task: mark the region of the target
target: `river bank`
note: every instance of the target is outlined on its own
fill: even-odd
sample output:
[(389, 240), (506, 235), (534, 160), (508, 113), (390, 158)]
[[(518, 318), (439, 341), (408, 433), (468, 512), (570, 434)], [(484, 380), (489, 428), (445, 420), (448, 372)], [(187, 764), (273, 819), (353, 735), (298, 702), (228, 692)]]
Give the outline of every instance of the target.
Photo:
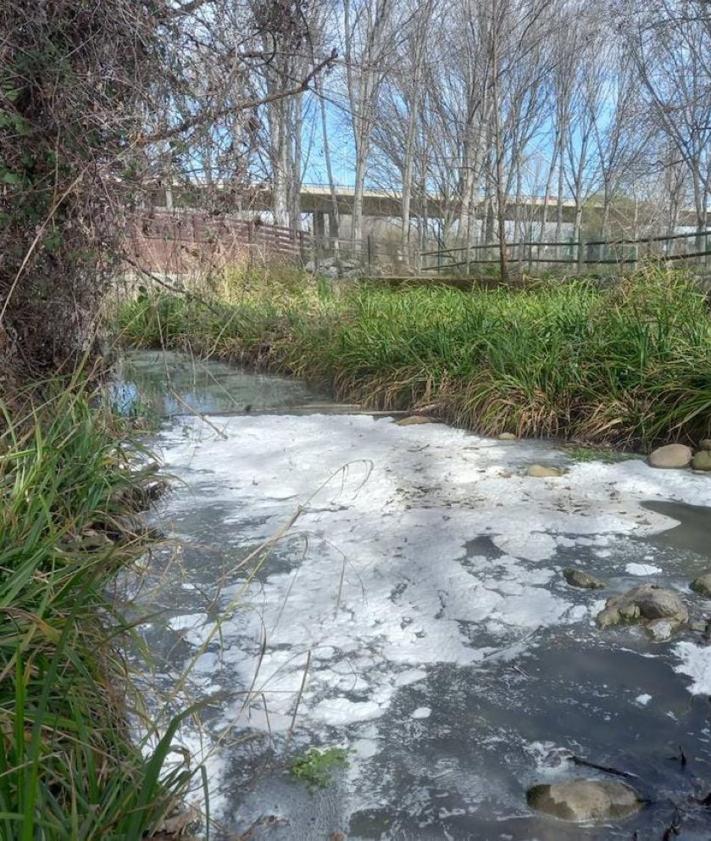
[(122, 308), (119, 318), (122, 338), (129, 346), (175, 349), (302, 378), (341, 399), (379, 410), (407, 409), (428, 413), (464, 428), (490, 436), (505, 432), (524, 437), (555, 437), (643, 450), (675, 439), (695, 443), (711, 434), (711, 324), (706, 299), (692, 281), (681, 274), (651, 268), (605, 290), (587, 282), (546, 283), (524, 291), (502, 289), (465, 293), (449, 289), (386, 290), (377, 287), (335, 288), (297, 278), (255, 282), (247, 278), (224, 282), (220, 292), (205, 301), (162, 294), (143, 296)]
[(119, 647), (132, 630), (109, 594), (119, 572), (133, 565), (156, 541), (135, 514), (146, 507), (159, 486), (133, 433), (102, 401), (102, 393), (89, 388), (79, 375), (17, 395), (12, 408), (3, 404), (0, 445), (0, 609), (3, 617), (0, 643), (0, 834), (3, 838), (102, 841), (109, 838), (137, 841), (159, 826), (173, 808), (190, 775), (183, 766), (163, 774), (165, 742), (152, 750), (136, 736), (130, 720), (141, 719), (143, 731), (151, 732), (151, 723)]

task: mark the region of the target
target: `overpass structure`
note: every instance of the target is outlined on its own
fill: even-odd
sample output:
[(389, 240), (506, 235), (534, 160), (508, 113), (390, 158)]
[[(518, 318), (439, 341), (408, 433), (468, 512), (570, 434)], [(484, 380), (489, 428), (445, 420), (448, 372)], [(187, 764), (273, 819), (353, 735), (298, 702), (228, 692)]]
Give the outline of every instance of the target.
[[(300, 189), (300, 208), (302, 213), (327, 216), (334, 212), (334, 197), (339, 215), (350, 216), (353, 211), (355, 191), (353, 186), (335, 185), (333, 196), (330, 185), (303, 183)], [(397, 191), (366, 189), (363, 194), (363, 216), (373, 218), (400, 218), (402, 213), (402, 194)], [(274, 194), (271, 184), (253, 184), (241, 190), (232, 207), (226, 209), (232, 212), (272, 212), (274, 207)], [(410, 206), (411, 218), (441, 219), (448, 215), (458, 215), (460, 211), (459, 203), (438, 195), (429, 195), (424, 199), (413, 196)], [(201, 187), (177, 185), (160, 192), (156, 191), (152, 197), (154, 206), (162, 208), (196, 208), (201, 206), (200, 197)], [(550, 210), (556, 210), (558, 203), (556, 197), (548, 197), (547, 202), (543, 197), (527, 196), (518, 201), (512, 200), (507, 204), (507, 219), (541, 217), (543, 207), (547, 204)], [(573, 222), (575, 213), (575, 202), (565, 198), (562, 203), (564, 222)], [(485, 204), (483, 198), (475, 206), (475, 214), (479, 219), (484, 217)]]
[[(312, 216), (312, 231), (317, 234), (324, 232), (325, 219), (333, 215), (335, 199), (339, 215), (347, 217), (352, 215), (354, 203), (354, 186), (336, 185), (332, 196), (330, 185), (324, 184), (303, 183), (299, 191), (301, 212)], [(241, 189), (235, 193), (226, 186), (212, 187), (227, 196), (231, 192), (235, 197), (223, 210), (228, 213), (247, 214), (251, 212), (272, 212), (274, 207), (274, 193), (270, 183), (258, 183)], [(547, 220), (555, 223), (558, 204), (558, 196), (522, 196), (518, 200), (514, 197), (509, 199), (506, 209), (506, 220), (519, 219), (533, 223), (542, 221), (544, 207), (548, 207)], [(363, 217), (399, 219), (402, 213), (402, 194), (397, 191), (366, 189), (363, 195)], [(194, 210), (205, 206), (200, 194), (206, 188), (176, 184), (172, 187), (152, 193), (152, 203), (155, 207), (171, 209), (181, 208)], [(458, 200), (432, 194), (423, 199), (413, 195), (410, 206), (410, 218), (425, 218), (433, 220), (459, 216), (461, 208)], [(564, 198), (561, 203), (563, 223), (570, 224), (575, 221), (576, 205), (573, 199)], [(696, 227), (696, 218), (693, 210), (686, 208), (680, 211), (678, 221), (680, 227)], [(485, 218), (486, 206), (483, 198), (475, 203), (474, 216), (478, 219)], [(585, 211), (602, 210), (601, 203), (587, 201)]]

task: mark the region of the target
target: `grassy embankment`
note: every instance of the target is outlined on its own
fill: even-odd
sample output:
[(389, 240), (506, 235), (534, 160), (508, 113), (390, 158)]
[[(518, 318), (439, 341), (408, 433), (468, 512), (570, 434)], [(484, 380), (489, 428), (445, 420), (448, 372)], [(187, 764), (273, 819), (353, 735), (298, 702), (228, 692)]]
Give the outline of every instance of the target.
[(207, 307), (196, 300), (156, 293), (124, 306), (119, 317), (124, 340), (133, 346), (181, 349), (295, 375), (330, 389), (337, 398), (358, 401), (374, 409), (414, 409), (429, 407), (441, 418), (489, 435), (507, 431), (523, 436), (562, 436), (580, 441), (646, 448), (657, 442), (700, 439), (711, 434), (711, 324), (707, 301), (692, 281), (680, 274), (651, 268), (621, 282), (616, 288), (600, 289), (590, 282), (542, 283), (524, 291), (500, 289), (467, 293), (445, 288), (395, 290), (371, 287), (335, 292), (310, 282), (274, 279), (256, 283), (250, 278), (228, 278)]
[(148, 538), (140, 529), (127, 528), (125, 513), (141, 496), (134, 451), (111, 412), (101, 409), (78, 382), (45, 392), (43, 405), (13, 411), (2, 405), (0, 444), (0, 753), (0, 839), (75, 841), (118, 839), (136, 841), (159, 823), (186, 781), (186, 769), (177, 769), (161, 782), (159, 777), (170, 734), (151, 756), (130, 739), (128, 713), (141, 714), (138, 699), (132, 696), (125, 666), (116, 648), (125, 626), (107, 598), (107, 589), (119, 570), (144, 552)]

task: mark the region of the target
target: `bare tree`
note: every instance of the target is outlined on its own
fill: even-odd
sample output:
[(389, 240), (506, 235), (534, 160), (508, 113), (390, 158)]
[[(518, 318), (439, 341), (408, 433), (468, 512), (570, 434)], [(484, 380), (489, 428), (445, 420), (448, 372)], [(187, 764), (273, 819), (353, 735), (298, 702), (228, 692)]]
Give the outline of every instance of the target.
[(678, 0), (654, 0), (642, 3), (637, 0), (630, 0), (622, 5), (620, 11), (621, 30), (625, 33), (626, 41), (637, 70), (640, 86), (659, 127), (668, 138), (688, 170), (692, 189), (697, 231), (704, 231), (707, 221), (707, 202), (709, 191), (709, 157), (711, 153), (711, 77), (709, 73), (709, 56), (711, 52), (711, 28), (708, 4)]
[(392, 29), (394, 0), (344, 0), (343, 15), (344, 54), (347, 94), (350, 107), (355, 157), (354, 180), (354, 194), (351, 224), (351, 235), (354, 249), (362, 237), (363, 198), (375, 119), (377, 98), (386, 70), (392, 46)]
[(301, 2), (262, 4), (256, 16), (249, 6), (223, 0), (111, 0), (82, 4), (66, 0), (38, 4), (25, 0), (9, 0), (0, 7), (0, 207), (4, 223), (0, 229), (0, 351), (5, 369), (23, 366), (37, 371), (58, 366), (85, 352), (102, 290), (121, 255), (125, 211), (160, 177), (170, 185), (176, 169), (198, 176), (201, 183), (214, 182), (215, 166), (230, 162), (239, 175), (239, 160), (252, 142), (257, 110), (305, 91), (317, 74), (335, 60), (334, 53), (310, 60), (280, 88), (261, 93), (253, 83), (255, 64), (272, 61), (265, 44), (282, 42), (303, 25)]

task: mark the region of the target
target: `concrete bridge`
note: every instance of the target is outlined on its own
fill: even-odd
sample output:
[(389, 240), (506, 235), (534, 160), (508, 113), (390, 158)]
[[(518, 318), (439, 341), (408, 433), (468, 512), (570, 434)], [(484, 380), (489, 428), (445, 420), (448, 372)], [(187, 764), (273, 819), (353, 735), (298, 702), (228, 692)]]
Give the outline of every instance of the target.
[[(333, 199), (328, 184), (304, 184), (300, 191), (301, 212), (312, 217), (311, 231), (318, 237), (335, 230), (333, 215)], [(271, 184), (265, 183), (252, 185), (233, 194), (235, 198), (229, 203), (225, 202), (222, 211), (246, 219), (254, 218), (253, 213), (273, 212), (274, 198)], [(544, 205), (548, 207), (547, 224), (555, 224), (558, 201), (556, 197), (524, 196), (517, 202), (512, 198), (507, 205), (506, 219), (512, 221), (517, 218), (529, 223), (541, 223)], [(157, 190), (151, 195), (151, 202), (155, 208), (195, 210), (206, 206), (200, 194), (203, 188), (195, 186), (174, 185), (171, 189)], [(368, 189), (363, 194), (363, 216), (368, 219), (400, 219), (402, 195), (396, 191)], [(459, 206), (437, 195), (430, 195), (424, 200), (413, 197), (410, 212), (411, 218), (441, 219), (448, 215), (459, 215)], [(354, 190), (352, 186), (337, 185), (335, 190), (339, 216), (350, 217), (353, 211)], [(575, 201), (567, 198), (562, 201), (562, 222), (568, 226), (575, 221)], [(690, 209), (684, 209), (679, 213), (678, 224), (680, 228), (695, 228), (695, 213)], [(475, 206), (475, 219), (483, 220), (485, 212), (485, 203), (481, 199)], [(602, 210), (602, 206), (594, 202), (586, 202), (585, 211)]]
[[(400, 218), (402, 210), (402, 194), (396, 191), (366, 189), (363, 196), (363, 216), (374, 218)], [(152, 202), (155, 207), (166, 208), (197, 208), (201, 206), (199, 193), (201, 188), (176, 185), (171, 188), (153, 192)], [(257, 184), (242, 190), (233, 207), (225, 209), (230, 212), (258, 211), (267, 212), (273, 210), (274, 202), (272, 187), (268, 184)], [(301, 211), (306, 214), (328, 214), (333, 212), (333, 202), (330, 187), (324, 184), (303, 184), (300, 191)], [(413, 218), (426, 216), (430, 219), (443, 218), (446, 214), (459, 213), (458, 206), (436, 195), (430, 195), (424, 200), (412, 197), (410, 213)], [(507, 206), (507, 219), (515, 219), (517, 207), (522, 211), (521, 216), (527, 219), (540, 218), (545, 202), (543, 197), (527, 196), (518, 204), (512, 199)], [(354, 200), (354, 187), (337, 185), (335, 189), (339, 215), (347, 216), (352, 215)], [(575, 202), (566, 198), (562, 203), (564, 222), (574, 222)], [(548, 197), (549, 220), (557, 206), (557, 198)], [(484, 204), (483, 200), (477, 204), (475, 211), (478, 218), (483, 218)]]

